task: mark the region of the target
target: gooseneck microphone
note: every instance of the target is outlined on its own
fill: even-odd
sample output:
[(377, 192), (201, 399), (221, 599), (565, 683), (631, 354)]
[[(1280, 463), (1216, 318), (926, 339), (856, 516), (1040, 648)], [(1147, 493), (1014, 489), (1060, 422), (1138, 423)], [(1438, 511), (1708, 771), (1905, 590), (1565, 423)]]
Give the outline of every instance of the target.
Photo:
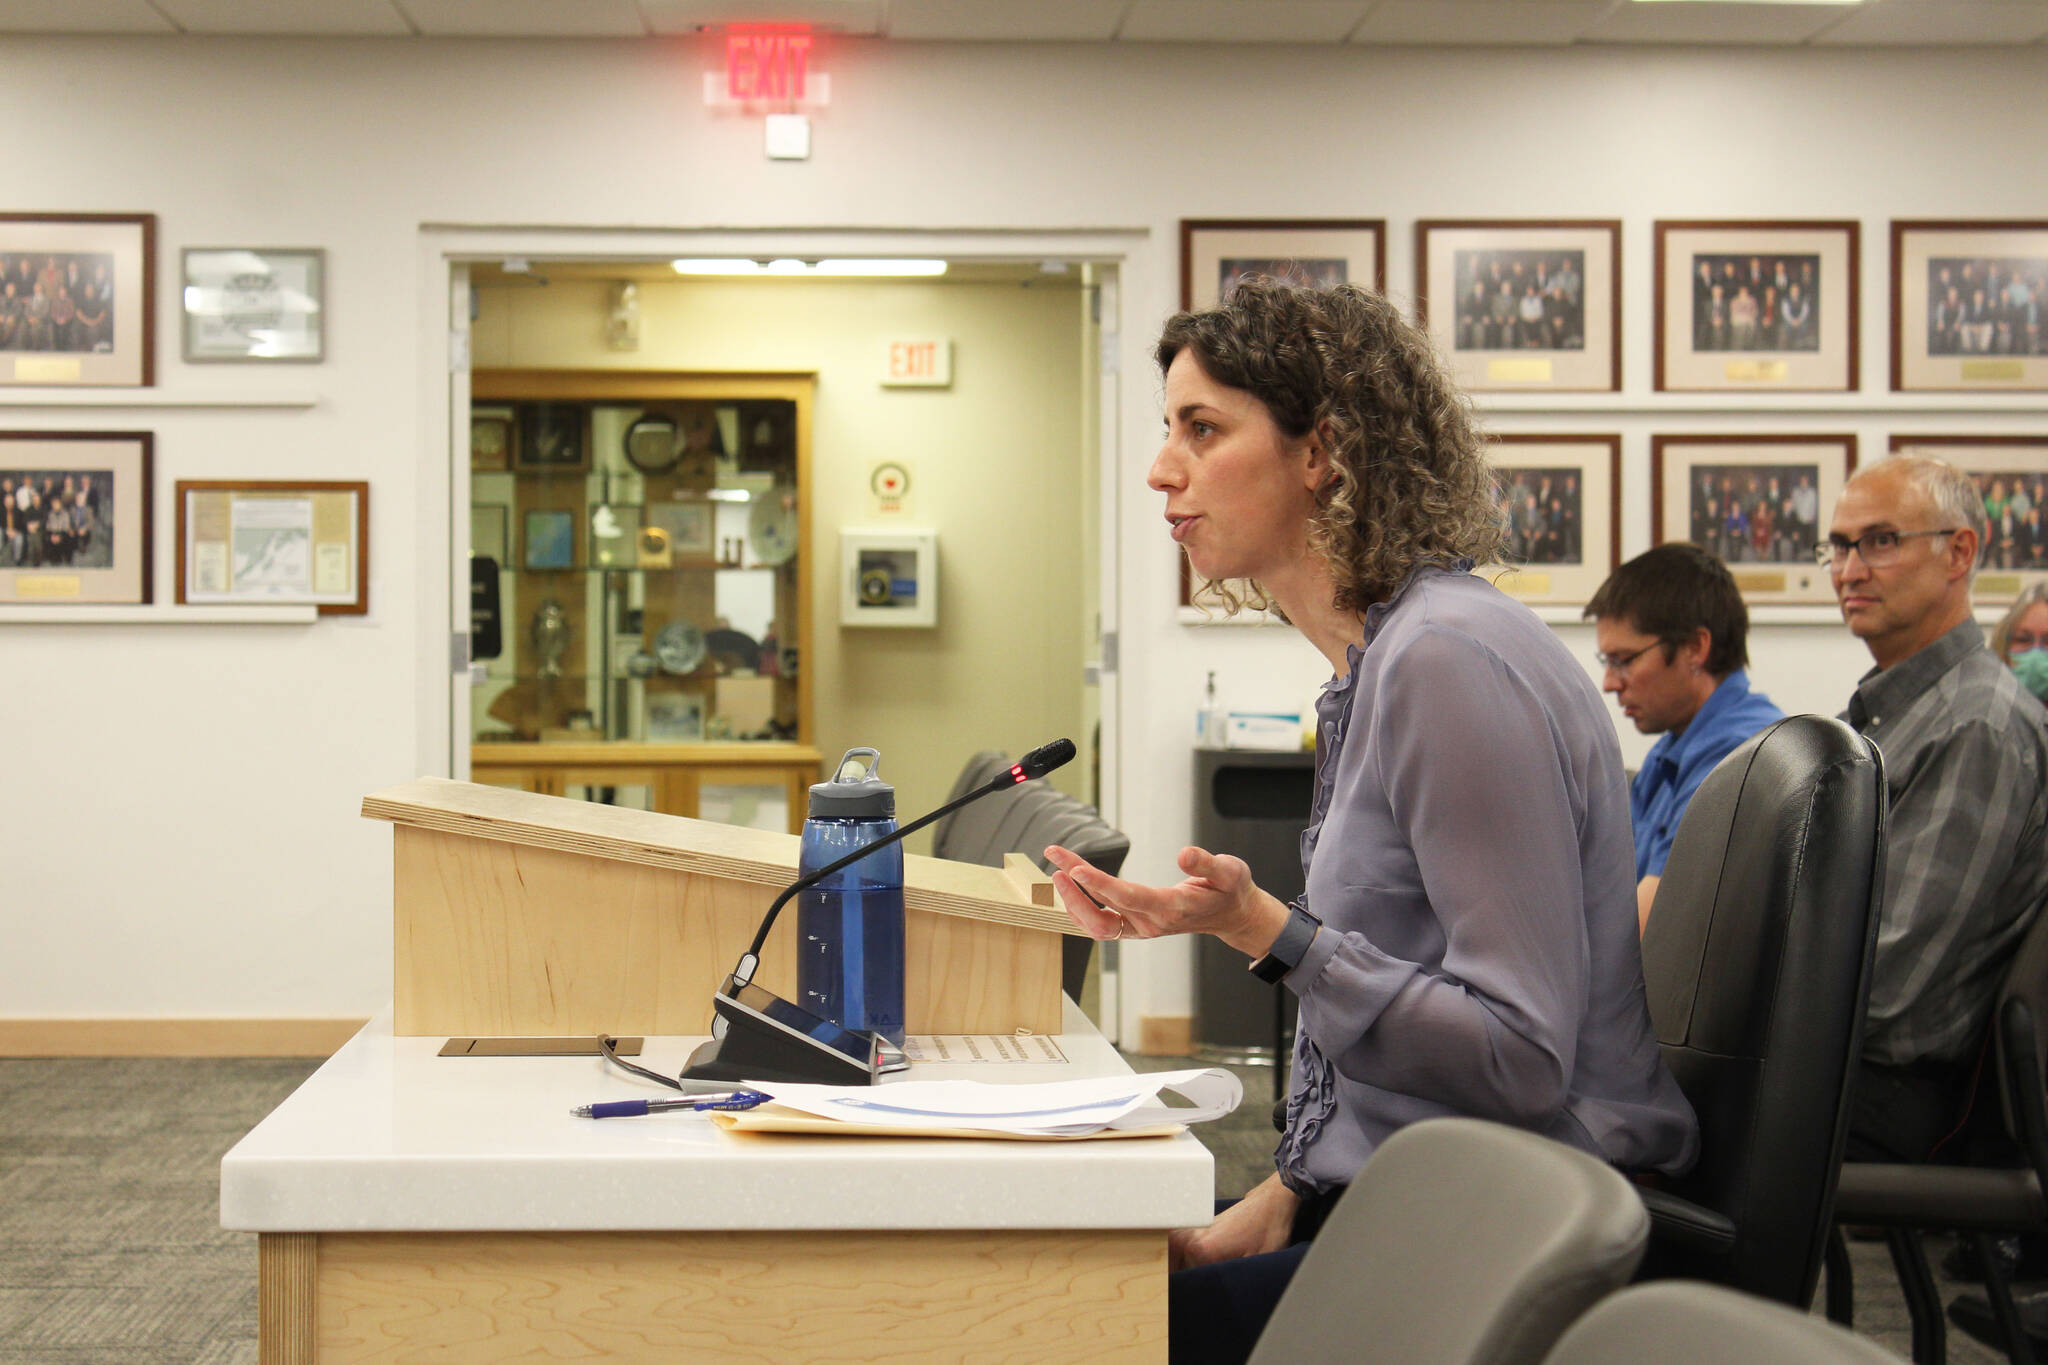
[(1049, 773), (1076, 757), (1073, 741), (1062, 738), (1030, 751), (1005, 771), (973, 791), (793, 882), (772, 901), (747, 951), (714, 996), (713, 1040), (694, 1051), (682, 1080), (749, 1080), (873, 1085), (882, 1067), (880, 1036), (847, 1030), (751, 984), (763, 947), (781, 908), (795, 895), (878, 850), (979, 799)]
[(784, 890), (771, 904), (747, 952), (741, 958), (732, 975), (739, 984), (749, 983), (758, 965), (759, 955), (781, 909), (792, 897), (882, 847), (899, 840), (973, 801), (1045, 775), (1074, 759), (1077, 748), (1069, 738), (1059, 738), (1027, 753), (1007, 770), (979, 788), (801, 878)]

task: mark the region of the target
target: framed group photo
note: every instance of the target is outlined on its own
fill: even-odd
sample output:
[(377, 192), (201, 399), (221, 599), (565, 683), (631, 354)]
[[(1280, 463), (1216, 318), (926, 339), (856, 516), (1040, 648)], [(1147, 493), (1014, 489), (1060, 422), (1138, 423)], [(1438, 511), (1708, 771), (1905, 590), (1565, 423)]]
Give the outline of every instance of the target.
[(183, 358), (188, 362), (244, 361), (257, 362), (316, 362), (324, 358), (324, 253), (318, 249), (188, 248), (182, 254)]
[(1504, 543), (1502, 561), (1475, 570), (1502, 591), (1529, 604), (1583, 605), (1619, 564), (1621, 452), (1619, 435), (1494, 435), (1487, 451), (1495, 473)]
[[(1192, 311), (1217, 305), (1245, 278), (1263, 276), (1314, 286), (1357, 283), (1385, 291), (1386, 224), (1384, 219), (1182, 219), (1181, 224), (1181, 307)], [(1199, 586), (1184, 554), (1178, 570), (1179, 604), (1189, 606)]]
[(1621, 383), (1620, 221), (1424, 220), (1416, 224), (1417, 315), (1460, 386), (1470, 391), (1619, 391)]
[(2048, 221), (1895, 220), (1891, 225), (1892, 277), (1891, 386), (1894, 390), (2048, 392)]
[(1893, 435), (1888, 443), (1891, 455), (1920, 455), (1940, 458), (1970, 474), (1984, 502), (1987, 532), (1973, 589), (1973, 601), (1988, 605), (2007, 605), (2028, 587), (2048, 580), (2048, 433), (2036, 436)]
[(1384, 291), (1386, 231), (1384, 219), (1324, 220), (1181, 220), (1182, 308), (1195, 310), (1216, 305), (1246, 277), (1265, 276), (1315, 286), (1356, 283)]
[(152, 601), (153, 537), (152, 533), (153, 435), (145, 432), (0, 432), (0, 605), (146, 605)]
[(1651, 440), (1652, 542), (1689, 541), (1726, 562), (1746, 604), (1831, 604), (1835, 599), (1828, 571), (1816, 561), (1816, 547), (1825, 537), (1824, 515), (1833, 507), (1857, 462), (1857, 442), (1853, 434), (1825, 435), (1656, 435)]
[(174, 486), (177, 506), (177, 601), (182, 604), (311, 604), (322, 614), (358, 615), (367, 613), (369, 484), (365, 482), (269, 480), (180, 481)]
[(1852, 221), (1659, 221), (1655, 223), (1654, 352), (1655, 388), (1659, 391), (1732, 392), (1781, 391), (1853, 391), (1859, 386), (1858, 337), (1859, 225)]
[(153, 384), (155, 216), (151, 215), (0, 214), (0, 385), (145, 387)]

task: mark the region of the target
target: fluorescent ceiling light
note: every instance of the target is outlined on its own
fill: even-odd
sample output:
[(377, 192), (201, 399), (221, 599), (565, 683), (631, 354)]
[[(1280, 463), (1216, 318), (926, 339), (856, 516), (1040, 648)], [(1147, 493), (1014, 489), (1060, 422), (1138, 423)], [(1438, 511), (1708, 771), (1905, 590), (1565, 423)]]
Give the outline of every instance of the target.
[(671, 261), (672, 269), (679, 275), (717, 276), (751, 276), (928, 277), (946, 274), (947, 261), (936, 259), (875, 258), (871, 259), (831, 258), (810, 262), (789, 258), (762, 261), (740, 258), (682, 258)]
[(1841, 6), (1862, 4), (1865, 0), (1634, 0), (1635, 3), (1698, 3), (1749, 4), (1809, 5), (1836, 5)]

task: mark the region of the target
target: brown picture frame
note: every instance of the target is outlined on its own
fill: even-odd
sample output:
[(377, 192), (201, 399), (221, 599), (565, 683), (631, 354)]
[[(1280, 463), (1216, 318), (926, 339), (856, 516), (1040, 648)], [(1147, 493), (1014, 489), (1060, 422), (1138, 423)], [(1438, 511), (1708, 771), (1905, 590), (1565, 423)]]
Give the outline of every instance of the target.
[[(1860, 223), (1854, 220), (1658, 220), (1654, 223), (1653, 380), (1657, 392), (1855, 392), (1860, 384)], [(1712, 289), (1700, 286), (1699, 267), (1709, 265), (1714, 278), (1706, 283), (1730, 290), (1715, 308)], [(1794, 267), (1758, 278), (1756, 272), (1765, 260)], [(1753, 288), (1772, 292), (1750, 298), (1746, 324), (1738, 300)], [(1796, 323), (1787, 312), (1788, 302), (1804, 302), (1804, 313)], [(1686, 258), (1681, 270), (1671, 270), (1674, 256)], [(1738, 269), (1734, 277), (1721, 273), (1731, 263)], [(1781, 281), (1789, 298), (1778, 299)]]
[[(1231, 219), (1180, 219), (1180, 302), (1184, 311), (1212, 306), (1219, 300), (1227, 280), (1227, 261), (1308, 263), (1318, 267), (1296, 276), (1310, 283), (1359, 282), (1385, 293), (1387, 228), (1385, 219)], [(1191, 605), (1195, 586), (1191, 569), (1183, 553), (1178, 568), (1178, 601), (1181, 606)], [(1351, 262), (1370, 258), (1370, 280), (1360, 280)], [(1332, 263), (1342, 263), (1341, 271), (1326, 268)]]
[[(1415, 223), (1415, 302), (1417, 321), (1429, 335), (1460, 387), (1472, 392), (1619, 392), (1622, 386), (1621, 222), (1617, 219), (1427, 219)], [(1512, 286), (1513, 280), (1499, 277), (1497, 259), (1485, 276), (1468, 281), (1466, 253), (1497, 253), (1508, 258), (1511, 275), (1527, 255), (1531, 272), (1542, 272), (1547, 260), (1579, 256), (1578, 282), (1566, 298), (1535, 273), (1521, 283), (1536, 286), (1548, 305), (1546, 316), (1530, 327), (1511, 317), (1506, 338), (1492, 330), (1501, 325), (1484, 311), (1472, 318), (1470, 283), (1486, 286), (1488, 304), (1498, 294), (1491, 285)], [(1545, 344), (1576, 339), (1577, 345)], [(1443, 305), (1432, 314), (1432, 299)]]
[[(1488, 452), (1511, 541), (1501, 560), (1475, 569), (1502, 591), (1530, 605), (1583, 606), (1620, 563), (1622, 460), (1619, 433), (1506, 433), (1488, 437)], [(1535, 505), (1526, 522), (1520, 508), (1533, 498)]]
[[(0, 494), (14, 503), (12, 514), (0, 512), (0, 605), (32, 607), (141, 606), (153, 603), (154, 527), (153, 433), (141, 432), (0, 430)], [(71, 513), (62, 532), (54, 529), (47, 508), (61, 500), (66, 481), (75, 480), (73, 498), (84, 497), (86, 529), (81, 540)], [(20, 497), (21, 479), (49, 480), (50, 497), (38, 489)]]
[[(153, 387), (156, 305), (155, 252), (156, 219), (154, 214), (54, 213), (0, 213), (0, 386)], [(6, 307), (9, 284), (16, 287), (15, 297), (26, 301), (40, 291), (50, 299), (37, 320)]]
[(368, 481), (232, 480), (178, 480), (173, 491), (176, 505), (176, 602), (185, 605), (314, 605), (320, 615), (363, 615), (368, 613), (370, 488)]
[[(2043, 498), (2048, 498), (2048, 430), (2038, 435), (1893, 434), (1888, 438), (1887, 455), (1922, 454), (1943, 458), (1973, 476), (1986, 496), (1989, 531), (1972, 588), (1972, 601), (1981, 605), (2006, 605), (2034, 584), (2048, 582), (2048, 507), (2040, 507), (2034, 491), (2037, 485)], [(2030, 510), (2040, 508), (2032, 528), (2026, 529), (2026, 514), (2020, 515), (2015, 537), (2042, 549), (2038, 559), (2021, 551), (2028, 564), (2013, 564), (2005, 550), (2004, 508), (1994, 508), (1990, 501), (1997, 494), (1987, 478), (2029, 476), (2026, 492)], [(2004, 458), (1991, 460), (1994, 451)]]
[[(1890, 388), (1896, 392), (2048, 392), (2048, 220), (1893, 220), (1890, 225)], [(2033, 322), (2014, 319), (2015, 305), (1993, 295), (1980, 318), (1965, 284), (1957, 280), (1958, 304), (1964, 318), (1944, 319), (1938, 298), (1938, 271), (1980, 264), (1990, 267), (2025, 262)], [(2032, 327), (2031, 345), (2015, 350), (2006, 341), (2011, 331), (2022, 325)], [(1936, 254), (1945, 247), (1954, 257)]]
[[(1825, 534), (1826, 518), (1858, 463), (1858, 439), (1853, 432), (1784, 434), (1676, 433), (1651, 436), (1651, 528), (1653, 545), (1680, 538), (1700, 545), (1726, 563), (1748, 605), (1826, 605), (1836, 601), (1827, 571), (1813, 558), (1813, 547)], [(1741, 511), (1730, 515), (1720, 504), (1731, 486), (1725, 481), (1696, 496), (1702, 480), (1743, 480), (1732, 489)], [(1769, 549), (1759, 548), (1756, 502), (1770, 510)], [(1797, 478), (1810, 468), (1812, 475), (1810, 518)], [(1684, 537), (1668, 534), (1679, 524), (1687, 528)], [(1700, 530), (1712, 526), (1703, 541)]]

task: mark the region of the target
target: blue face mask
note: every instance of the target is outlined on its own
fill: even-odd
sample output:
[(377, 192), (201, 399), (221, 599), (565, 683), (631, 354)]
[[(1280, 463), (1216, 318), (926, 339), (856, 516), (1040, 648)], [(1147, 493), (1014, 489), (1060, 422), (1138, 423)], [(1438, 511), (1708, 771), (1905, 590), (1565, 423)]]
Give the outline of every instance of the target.
[(2015, 654), (2011, 660), (2011, 667), (2018, 681), (2037, 698), (2048, 702), (2048, 649), (2038, 648)]

